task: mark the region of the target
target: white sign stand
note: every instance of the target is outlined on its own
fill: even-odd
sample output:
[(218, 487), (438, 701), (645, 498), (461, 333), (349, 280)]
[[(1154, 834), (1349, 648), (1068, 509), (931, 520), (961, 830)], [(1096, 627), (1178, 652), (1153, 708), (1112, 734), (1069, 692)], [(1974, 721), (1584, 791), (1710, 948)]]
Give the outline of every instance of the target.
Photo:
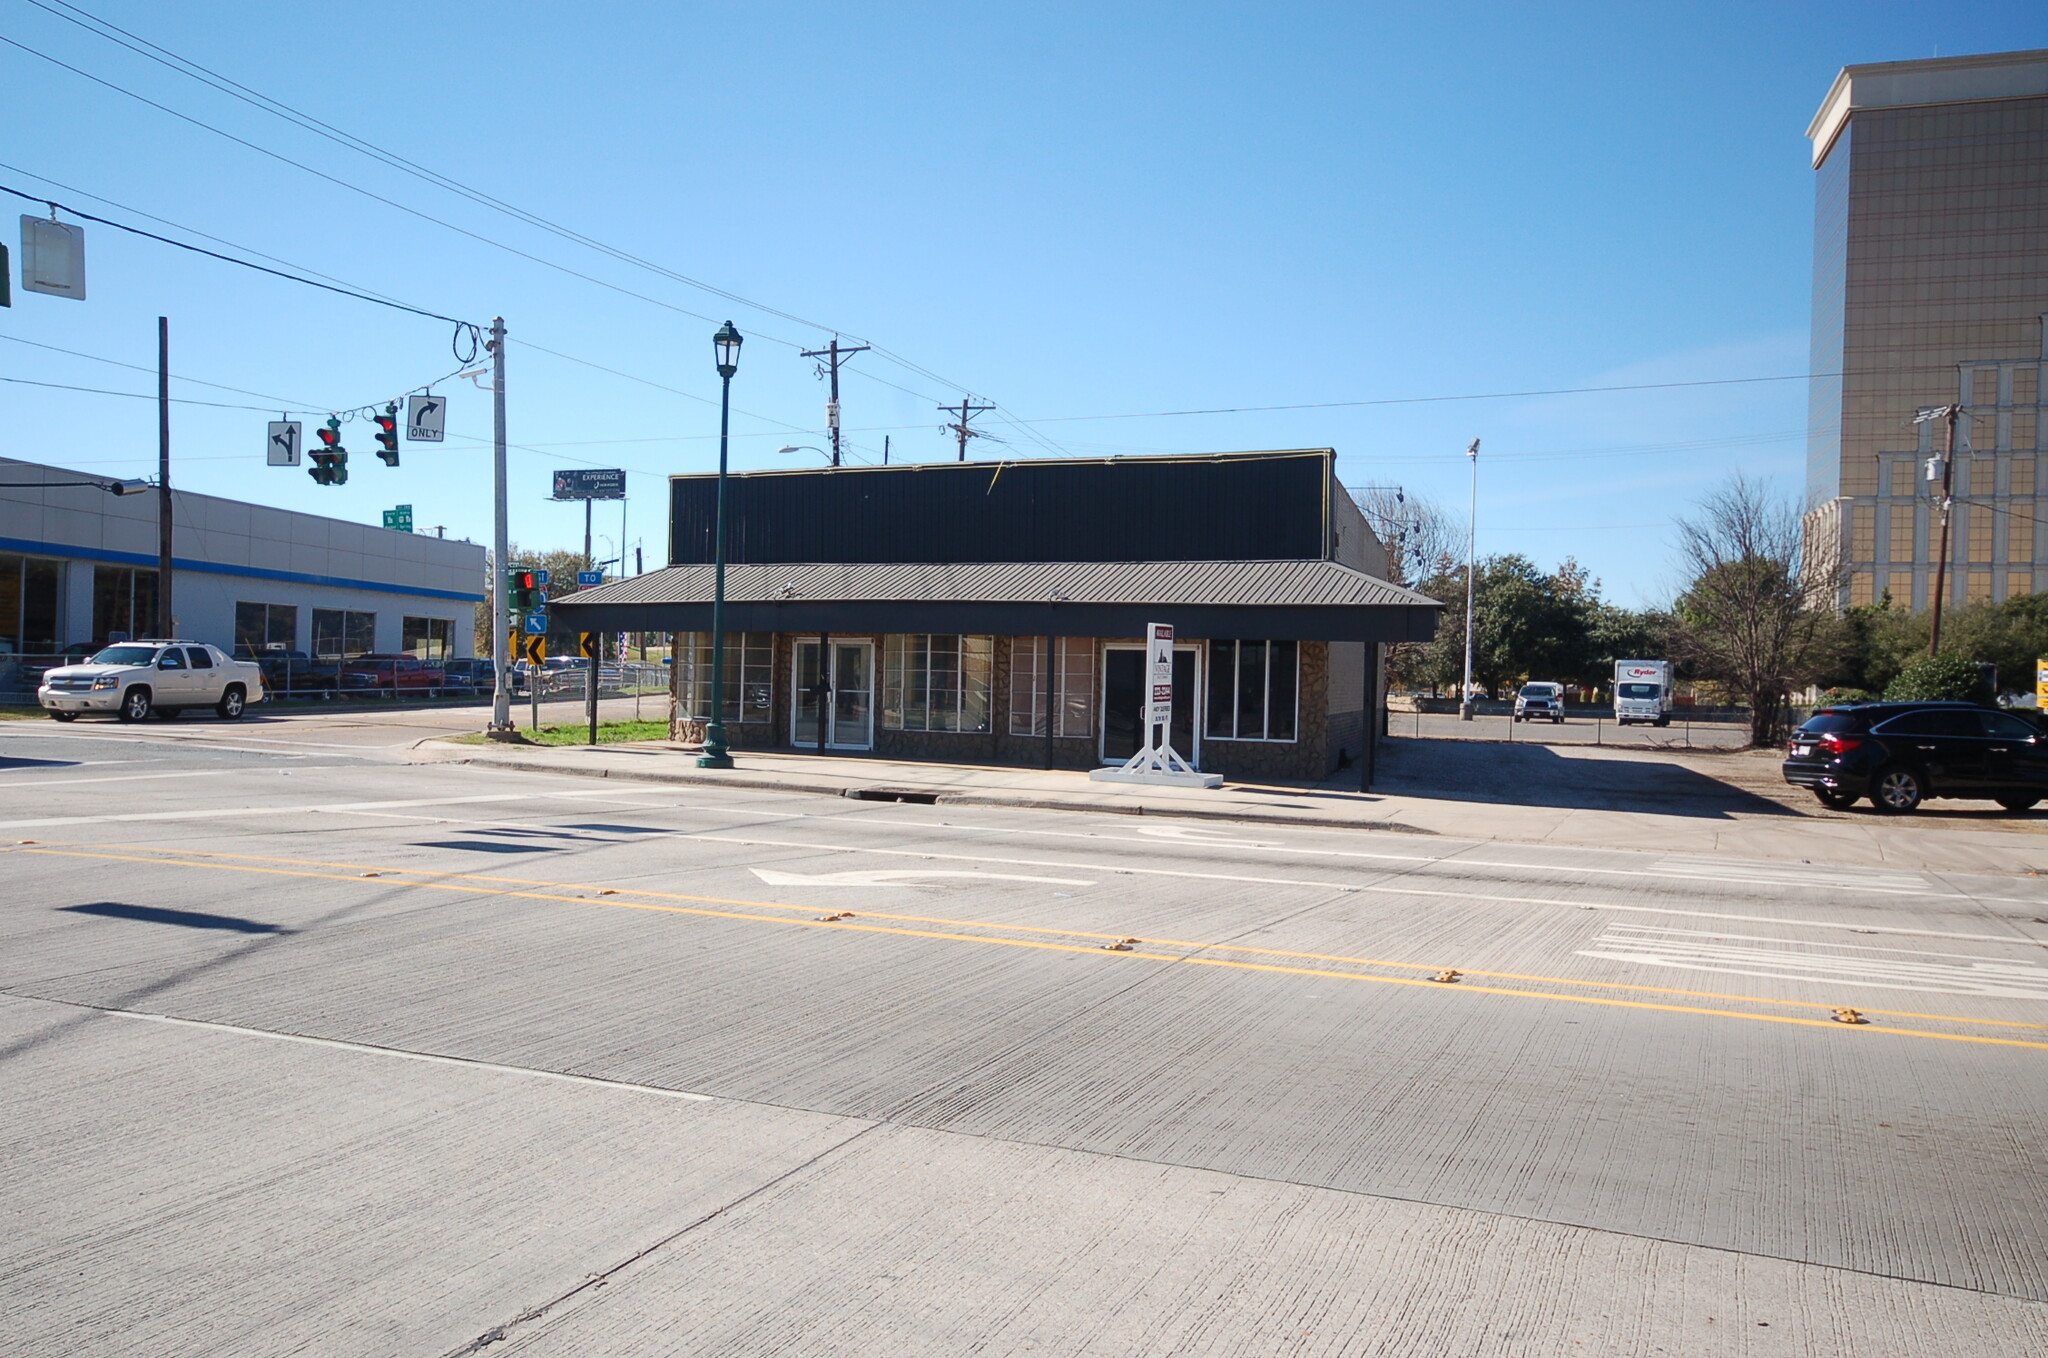
[(1170, 745), (1173, 705), (1173, 674), (1174, 628), (1165, 624), (1149, 624), (1145, 679), (1147, 687), (1142, 716), (1145, 734), (1140, 749), (1120, 767), (1094, 769), (1089, 776), (1094, 781), (1216, 788), (1224, 782), (1222, 775), (1199, 772)]

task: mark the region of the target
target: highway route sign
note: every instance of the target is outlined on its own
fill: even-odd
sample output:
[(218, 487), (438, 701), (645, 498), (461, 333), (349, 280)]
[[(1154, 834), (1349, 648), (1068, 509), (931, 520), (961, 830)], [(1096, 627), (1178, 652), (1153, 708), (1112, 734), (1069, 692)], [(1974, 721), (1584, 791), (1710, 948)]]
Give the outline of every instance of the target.
[(387, 529), (408, 533), (413, 532), (413, 507), (407, 503), (382, 512), (382, 526)]
[(302, 433), (302, 421), (281, 420), (268, 422), (268, 438), (266, 444), (266, 463), (271, 466), (297, 467), (301, 465)]
[(408, 400), (407, 439), (418, 442), (444, 442), (446, 398), (429, 393), (411, 395)]

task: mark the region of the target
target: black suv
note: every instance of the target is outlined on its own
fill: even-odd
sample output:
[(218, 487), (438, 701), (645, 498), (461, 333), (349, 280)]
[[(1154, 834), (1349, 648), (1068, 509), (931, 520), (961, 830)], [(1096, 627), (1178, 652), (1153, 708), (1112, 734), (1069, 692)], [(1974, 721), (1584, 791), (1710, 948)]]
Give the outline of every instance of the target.
[(1978, 798), (1995, 801), (2009, 811), (2021, 813), (2048, 796), (2048, 739), (2037, 725), (2009, 713), (1962, 702), (1882, 702), (1820, 708), (1793, 734), (1782, 770), (1787, 783), (1808, 788), (1826, 805), (1844, 809), (1866, 794), (1879, 812), (1910, 813), (1927, 797)]

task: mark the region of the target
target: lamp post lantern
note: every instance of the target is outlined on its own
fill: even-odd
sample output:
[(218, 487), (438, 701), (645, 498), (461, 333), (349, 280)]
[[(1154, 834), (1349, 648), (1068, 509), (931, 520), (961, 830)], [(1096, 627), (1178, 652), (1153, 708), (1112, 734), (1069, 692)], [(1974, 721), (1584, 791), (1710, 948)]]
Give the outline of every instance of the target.
[(729, 320), (713, 335), (717, 370), (722, 382), (720, 443), (714, 531), (714, 595), (711, 625), (713, 637), (712, 674), (704, 743), (697, 767), (728, 770), (734, 766), (728, 751), (722, 719), (723, 708), (724, 644), (723, 608), (725, 599), (726, 521), (730, 388), (743, 338)]

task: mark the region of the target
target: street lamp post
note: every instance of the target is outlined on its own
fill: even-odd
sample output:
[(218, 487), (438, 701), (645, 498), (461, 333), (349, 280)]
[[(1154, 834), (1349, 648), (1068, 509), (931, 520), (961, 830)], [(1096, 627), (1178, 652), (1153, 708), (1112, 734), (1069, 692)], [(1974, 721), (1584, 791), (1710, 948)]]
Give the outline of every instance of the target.
[[(812, 451), (817, 452), (829, 459), (833, 458), (831, 453), (824, 449), (810, 445), (787, 445), (776, 449), (778, 455), (786, 455), (806, 451)], [(833, 461), (832, 465), (837, 466), (837, 462)]]
[(728, 770), (734, 766), (728, 751), (722, 719), (723, 705), (723, 680), (725, 576), (727, 536), (726, 523), (730, 388), (743, 338), (729, 320), (714, 335), (717, 369), (722, 381), (720, 445), (714, 532), (714, 594), (712, 618), (713, 647), (710, 701), (702, 750), (697, 767)]
[(1481, 441), (1475, 437), (1468, 449), (1468, 456), (1471, 460), (1471, 516), (1468, 522), (1468, 563), (1465, 620), (1466, 626), (1463, 685), (1460, 698), (1460, 719), (1466, 721), (1473, 720), (1473, 700), (1474, 618), (1476, 571), (1476, 518), (1477, 456)]

